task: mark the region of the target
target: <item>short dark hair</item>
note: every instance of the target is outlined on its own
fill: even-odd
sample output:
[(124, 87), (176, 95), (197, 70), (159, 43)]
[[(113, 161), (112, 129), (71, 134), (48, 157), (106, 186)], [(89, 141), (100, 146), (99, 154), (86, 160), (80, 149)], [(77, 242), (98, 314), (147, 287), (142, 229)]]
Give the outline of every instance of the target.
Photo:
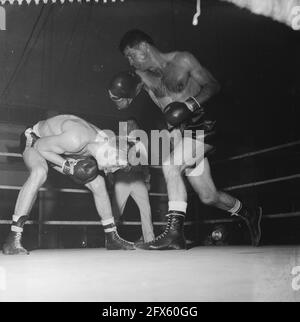
[(126, 122), (131, 122), (135, 123), (138, 127), (140, 127), (139, 124), (139, 123), (136, 118), (132, 117), (128, 118), (127, 118)]
[(149, 35), (142, 31), (138, 29), (133, 29), (126, 32), (121, 39), (119, 45), (119, 49), (123, 54), (126, 47), (133, 47), (141, 43), (141, 42), (145, 42), (149, 44), (154, 45), (154, 41), (153, 40)]

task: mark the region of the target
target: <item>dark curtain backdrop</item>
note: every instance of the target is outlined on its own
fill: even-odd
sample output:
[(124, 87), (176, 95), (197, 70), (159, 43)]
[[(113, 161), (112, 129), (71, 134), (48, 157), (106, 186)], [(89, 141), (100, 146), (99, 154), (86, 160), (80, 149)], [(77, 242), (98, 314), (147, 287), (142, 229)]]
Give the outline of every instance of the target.
[[(198, 59), (221, 82), (222, 90), (209, 112), (217, 120), (219, 135), (216, 158), (237, 154), (299, 139), (300, 63), (299, 34), (284, 25), (240, 9), (233, 5), (215, 0), (202, 0), (202, 12), (197, 26), (192, 26), (192, 19), (195, 12), (196, 0), (127, 0), (105, 4), (96, 3), (41, 5), (5, 5), (7, 16), (7, 31), (0, 31), (0, 151), (18, 152), (18, 134), (28, 125), (59, 113), (71, 113), (79, 115), (101, 127), (117, 130), (118, 121), (133, 115), (145, 130), (163, 126), (162, 115), (146, 94), (142, 92), (129, 109), (123, 112), (117, 111), (107, 95), (106, 87), (113, 74), (129, 67), (118, 50), (118, 42), (123, 33), (132, 28), (140, 28), (150, 34), (162, 51), (183, 50), (192, 52)], [(213, 165), (213, 175), (217, 186), (221, 188), (239, 184), (290, 175), (299, 172), (300, 153), (297, 145), (292, 149), (285, 149), (255, 158), (249, 158), (238, 161)], [(234, 195), (246, 201), (263, 206), (265, 214), (300, 210), (298, 179), (287, 182), (234, 191)], [(74, 202), (65, 202), (74, 195), (67, 196), (49, 191), (43, 196), (45, 203), (44, 219), (55, 219), (57, 213), (60, 220), (80, 218), (98, 220), (98, 216), (91, 201), (82, 196)], [(299, 218), (268, 221), (264, 221), (264, 244), (268, 240), (278, 242), (299, 240)], [(1, 184), (23, 184), (27, 174), (20, 159), (8, 158), (0, 163)], [(17, 192), (1, 190), (1, 219), (10, 219)], [(194, 212), (195, 202), (190, 204), (194, 218), (228, 217), (225, 213), (215, 209), (201, 206)], [(167, 207), (167, 199), (162, 200), (153, 198), (152, 203), (153, 220), (163, 220)], [(64, 177), (52, 173), (46, 183), (50, 186), (68, 187), (71, 183)], [(152, 175), (152, 192), (164, 191), (164, 181), (159, 172)], [(139, 213), (130, 202), (125, 215), (126, 220), (139, 219)], [(131, 228), (125, 225), (124, 236), (132, 240), (142, 233), (137, 229), (134, 236)], [(89, 231), (89, 245), (102, 236), (102, 230), (97, 228), (94, 238)], [(37, 202), (30, 217), (35, 220), (40, 209)], [(1, 241), (6, 235), (8, 226), (0, 228)], [(35, 239), (36, 234), (28, 232), (28, 243)], [(54, 238), (49, 227), (44, 238)], [(66, 227), (68, 243), (71, 231)], [(64, 235), (63, 230), (56, 229), (55, 233)], [(79, 236), (76, 228), (73, 236)]]
[(268, 18), (258, 16), (229, 4), (218, 1), (202, 1), (202, 11), (198, 26), (192, 26), (192, 20), (195, 10), (196, 1), (170, 0), (126, 0), (125, 2), (107, 3), (38, 5), (5, 5), (7, 13), (7, 31), (0, 31), (0, 121), (12, 123), (32, 123), (40, 119), (59, 113), (72, 113), (81, 115), (103, 127), (116, 128), (118, 120), (134, 114), (144, 128), (149, 129), (157, 126), (161, 116), (159, 111), (145, 94), (141, 94), (128, 111), (121, 113), (115, 109), (106, 92), (106, 87), (112, 75), (118, 71), (128, 69), (127, 63), (118, 50), (118, 42), (124, 32), (132, 28), (139, 28), (151, 34), (161, 51), (178, 50), (186, 50), (192, 52), (204, 66), (208, 68), (222, 84), (221, 102), (213, 113), (218, 122), (220, 132), (227, 143), (250, 147), (266, 146), (293, 140), (299, 137), (298, 115), (299, 99), (299, 33)]

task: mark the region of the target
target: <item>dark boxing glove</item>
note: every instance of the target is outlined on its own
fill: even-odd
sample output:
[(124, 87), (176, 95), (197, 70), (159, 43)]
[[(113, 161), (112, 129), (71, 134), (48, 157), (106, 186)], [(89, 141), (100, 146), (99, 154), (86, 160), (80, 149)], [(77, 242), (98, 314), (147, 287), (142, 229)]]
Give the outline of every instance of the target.
[(136, 74), (135, 73), (130, 71), (125, 71), (127, 72), (121, 72), (114, 76), (109, 85), (108, 91), (111, 99), (115, 101), (117, 101), (126, 98), (131, 98), (131, 99), (135, 97), (137, 93), (138, 87), (141, 82), (141, 78)]
[(79, 184), (86, 184), (92, 181), (97, 177), (98, 173), (98, 166), (96, 161), (93, 157), (87, 156), (79, 156), (73, 155), (71, 156), (69, 155), (63, 165), (62, 169), (64, 174), (65, 174), (70, 177), (73, 181)]
[(197, 101), (194, 97), (190, 97), (184, 102), (173, 102), (167, 105), (164, 111), (165, 118), (168, 123), (173, 126), (177, 126), (184, 122), (193, 116), (193, 115), (196, 111), (199, 114), (204, 114), (204, 110), (203, 108)]

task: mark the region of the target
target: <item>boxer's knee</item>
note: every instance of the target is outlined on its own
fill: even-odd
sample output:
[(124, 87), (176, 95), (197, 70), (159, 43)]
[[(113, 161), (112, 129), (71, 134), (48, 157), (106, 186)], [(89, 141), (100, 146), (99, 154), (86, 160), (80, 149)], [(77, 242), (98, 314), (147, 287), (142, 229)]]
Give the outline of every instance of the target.
[(204, 190), (199, 193), (199, 197), (202, 203), (206, 205), (212, 206), (216, 204), (217, 203), (219, 199), (217, 190), (213, 189), (202, 189)]
[(90, 182), (85, 185), (93, 194), (101, 194), (103, 191), (104, 188), (106, 192), (106, 187), (105, 183), (104, 178), (99, 175), (94, 179), (94, 180)]
[(177, 178), (181, 173), (181, 168), (179, 166), (171, 165), (163, 165), (162, 167), (162, 171), (166, 180), (172, 180), (173, 178)]
[(46, 179), (47, 179), (48, 171), (47, 167), (41, 166), (36, 166), (38, 167), (34, 167), (30, 172), (30, 174), (29, 179), (35, 184), (39, 186), (45, 183)]

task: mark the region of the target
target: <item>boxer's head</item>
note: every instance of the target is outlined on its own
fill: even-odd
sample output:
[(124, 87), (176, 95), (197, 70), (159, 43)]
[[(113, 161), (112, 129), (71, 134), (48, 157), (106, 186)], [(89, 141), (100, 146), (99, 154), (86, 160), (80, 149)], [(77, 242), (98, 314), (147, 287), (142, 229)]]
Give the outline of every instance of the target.
[(135, 130), (139, 129), (139, 126), (136, 120), (137, 119), (131, 118), (129, 119), (127, 119), (127, 135), (130, 135), (131, 132)]
[(94, 142), (93, 155), (97, 162), (99, 169), (104, 171), (105, 173), (114, 172), (122, 168), (128, 167), (128, 156), (127, 158), (129, 147), (128, 142), (126, 137), (115, 136), (113, 132), (108, 130), (98, 134), (96, 141)]
[(150, 46), (155, 45), (151, 37), (142, 31), (137, 29), (135, 29), (127, 32), (122, 38), (119, 45), (120, 50), (128, 60), (131, 66), (138, 70), (145, 70), (149, 68), (149, 63), (151, 63), (149, 60), (149, 54)]

